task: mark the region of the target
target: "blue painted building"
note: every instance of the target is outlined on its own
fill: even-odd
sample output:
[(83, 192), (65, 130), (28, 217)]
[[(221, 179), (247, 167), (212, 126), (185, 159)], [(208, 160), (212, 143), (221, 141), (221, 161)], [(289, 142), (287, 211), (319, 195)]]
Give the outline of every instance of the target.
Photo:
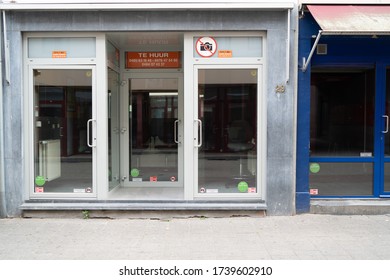
[(390, 103), (390, 68), (389, 5), (319, 5), (303, 4), (300, 8), (299, 27), (298, 82), (297, 170), (297, 187), (296, 198), (297, 212), (307, 212), (310, 208), (310, 200), (323, 199), (360, 199), (380, 201), (390, 197), (390, 148), (389, 125)]

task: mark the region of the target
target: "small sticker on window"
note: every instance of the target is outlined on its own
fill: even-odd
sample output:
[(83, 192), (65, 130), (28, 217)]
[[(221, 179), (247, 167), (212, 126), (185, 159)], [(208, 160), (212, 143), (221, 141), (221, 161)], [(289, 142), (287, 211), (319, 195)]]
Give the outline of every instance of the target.
[(310, 189), (310, 195), (318, 195), (318, 189)]
[(206, 189), (206, 193), (218, 193), (219, 192), (218, 189)]
[(150, 176), (150, 182), (157, 182), (157, 176)]
[(44, 191), (44, 187), (35, 187), (35, 192), (38, 193), (43, 193)]
[(361, 152), (360, 155), (360, 157), (372, 157), (372, 153), (370, 152)]
[(309, 168), (311, 173), (314, 173), (315, 174), (319, 172), (320, 170), (320, 165), (317, 163), (311, 163)]
[(248, 188), (248, 193), (256, 193), (256, 188)]

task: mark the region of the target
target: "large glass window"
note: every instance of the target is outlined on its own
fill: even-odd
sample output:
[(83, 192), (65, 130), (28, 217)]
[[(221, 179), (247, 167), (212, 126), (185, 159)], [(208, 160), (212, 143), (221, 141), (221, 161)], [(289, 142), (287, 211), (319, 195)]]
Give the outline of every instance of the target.
[(92, 187), (92, 131), (90, 119), (92, 118), (92, 69), (70, 69), (66, 70), (48, 69), (36, 69), (33, 71), (34, 81), (34, 158), (35, 162), (34, 171), (35, 193), (89, 193), (93, 191)]
[(374, 132), (374, 114), (375, 92), (375, 75), (374, 70), (348, 70), (350, 71), (330, 72), (312, 72), (311, 93), (310, 144), (311, 156), (372, 156), (373, 152)]

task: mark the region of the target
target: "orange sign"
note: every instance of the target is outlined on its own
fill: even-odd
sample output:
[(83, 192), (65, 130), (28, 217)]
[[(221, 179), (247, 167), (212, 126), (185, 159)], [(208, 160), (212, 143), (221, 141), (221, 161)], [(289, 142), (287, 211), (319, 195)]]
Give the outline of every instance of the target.
[(218, 53), (218, 57), (221, 58), (232, 58), (233, 56), (232, 51), (230, 50), (219, 50)]
[(67, 52), (65, 51), (52, 51), (52, 58), (66, 58), (67, 56)]
[(139, 68), (137, 69), (150, 68), (180, 68), (180, 52), (126, 52), (126, 69), (132, 69)]

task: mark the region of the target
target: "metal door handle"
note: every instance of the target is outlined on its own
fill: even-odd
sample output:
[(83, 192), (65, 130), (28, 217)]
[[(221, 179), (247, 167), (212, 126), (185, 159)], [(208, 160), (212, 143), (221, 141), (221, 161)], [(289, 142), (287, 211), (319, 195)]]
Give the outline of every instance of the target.
[(382, 131), (382, 133), (388, 133), (389, 129), (389, 116), (387, 115), (382, 115), (382, 117), (386, 119), (386, 126), (385, 131)]
[(196, 144), (195, 147), (200, 148), (202, 145), (202, 121), (199, 119), (195, 120), (194, 121), (198, 123), (198, 124), (197, 128), (199, 137), (198, 142), (197, 146)]
[[(92, 139), (92, 143), (90, 143), (90, 124), (94, 121), (96, 120), (93, 119), (89, 119), (87, 122), (87, 143), (88, 147), (95, 147), (95, 144), (94, 143), (96, 139)], [(92, 129), (93, 131), (93, 127), (92, 125)], [(92, 134), (93, 136), (93, 132), (92, 130)]]
[(178, 123), (179, 125), (180, 120), (175, 120), (174, 125), (174, 142), (177, 144), (181, 143), (179, 142), (177, 133), (178, 127)]

